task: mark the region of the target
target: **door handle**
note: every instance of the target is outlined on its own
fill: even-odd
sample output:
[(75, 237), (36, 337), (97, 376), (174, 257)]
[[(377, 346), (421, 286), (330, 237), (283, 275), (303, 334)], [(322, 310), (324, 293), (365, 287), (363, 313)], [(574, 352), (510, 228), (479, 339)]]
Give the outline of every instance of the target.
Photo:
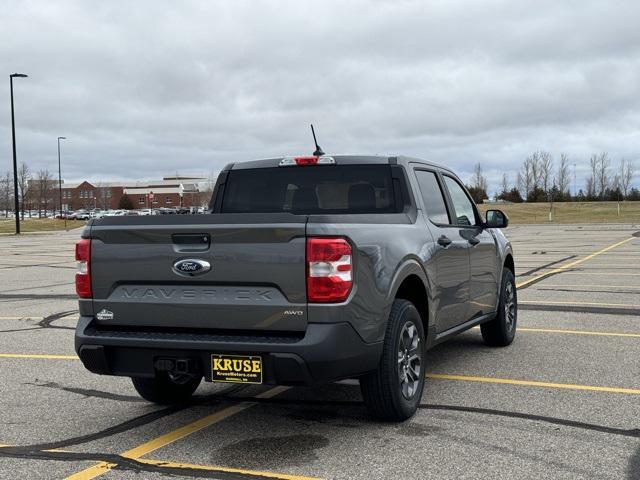
[(443, 235), (438, 238), (437, 243), (442, 246), (446, 248), (448, 246), (452, 243), (452, 240), (447, 237), (444, 235)]
[(472, 246), (474, 246), (480, 243), (480, 240), (475, 237), (471, 237), (468, 241)]

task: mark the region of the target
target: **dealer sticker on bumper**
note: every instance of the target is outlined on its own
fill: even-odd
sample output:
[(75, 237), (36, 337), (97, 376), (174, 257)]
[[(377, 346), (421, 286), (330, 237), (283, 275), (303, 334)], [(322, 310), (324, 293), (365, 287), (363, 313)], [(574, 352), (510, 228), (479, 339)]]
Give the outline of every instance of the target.
[(211, 354), (211, 376), (212, 382), (238, 383), (251, 384), (262, 384), (263, 378), (262, 358), (259, 356), (245, 356), (231, 355)]

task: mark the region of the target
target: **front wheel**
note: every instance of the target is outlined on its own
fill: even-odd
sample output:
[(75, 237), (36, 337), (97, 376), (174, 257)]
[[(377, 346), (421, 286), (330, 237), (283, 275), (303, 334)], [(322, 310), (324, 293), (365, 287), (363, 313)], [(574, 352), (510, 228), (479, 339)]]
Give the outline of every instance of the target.
[(493, 346), (507, 346), (511, 344), (515, 336), (517, 324), (517, 294), (514, 274), (509, 270), (505, 268), (503, 273), (501, 287), (498, 311), (495, 319), (481, 325), (481, 334), (486, 345)]
[(149, 401), (158, 404), (165, 405), (182, 404), (188, 402), (192, 395), (200, 384), (201, 380), (201, 376), (183, 375), (173, 375), (166, 372), (158, 372), (155, 377), (151, 378), (141, 377), (132, 377), (133, 385), (140, 396)]
[(380, 420), (393, 421), (403, 421), (411, 417), (416, 411), (422, 396), (425, 378), (425, 335), (420, 314), (412, 303), (403, 299), (396, 299), (393, 304), (389, 318), (384, 341), (382, 357), (378, 369), (360, 378), (360, 384), (364, 401), (372, 415)]

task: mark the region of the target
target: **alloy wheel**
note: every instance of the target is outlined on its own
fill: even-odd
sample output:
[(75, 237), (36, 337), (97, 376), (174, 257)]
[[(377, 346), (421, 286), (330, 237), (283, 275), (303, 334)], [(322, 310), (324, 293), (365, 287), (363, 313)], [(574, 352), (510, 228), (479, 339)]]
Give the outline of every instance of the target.
[(420, 337), (418, 329), (413, 322), (407, 321), (402, 328), (398, 344), (398, 372), (401, 390), (404, 397), (409, 401), (414, 396), (420, 384), (422, 372), (421, 366), (422, 360), (422, 349)]
[(515, 289), (512, 282), (508, 282), (505, 289), (504, 314), (507, 331), (511, 331), (515, 324), (516, 312)]

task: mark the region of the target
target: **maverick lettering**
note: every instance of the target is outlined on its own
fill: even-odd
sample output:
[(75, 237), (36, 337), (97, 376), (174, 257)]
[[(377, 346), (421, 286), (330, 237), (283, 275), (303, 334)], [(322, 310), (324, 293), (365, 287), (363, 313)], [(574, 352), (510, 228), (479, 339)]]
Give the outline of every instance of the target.
[(187, 300), (197, 299), (211, 301), (240, 301), (244, 300), (257, 301), (272, 301), (271, 292), (267, 290), (251, 289), (213, 288), (194, 289), (192, 288), (186, 289), (154, 287), (140, 288), (123, 287), (119, 293), (122, 298), (127, 299), (141, 299), (139, 300), (154, 299)]

